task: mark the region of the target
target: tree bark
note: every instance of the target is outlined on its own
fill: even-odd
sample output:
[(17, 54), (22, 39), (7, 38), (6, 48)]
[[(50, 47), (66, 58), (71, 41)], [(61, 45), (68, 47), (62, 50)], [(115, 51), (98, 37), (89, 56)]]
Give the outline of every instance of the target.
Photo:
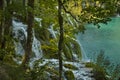
[(62, 4), (61, 0), (58, 0), (58, 18), (60, 30), (60, 34), (58, 46), (58, 50), (59, 64), (59, 80), (62, 80), (62, 72), (63, 68), (62, 70), (63, 63), (62, 65), (62, 58), (63, 44), (63, 33), (64, 35), (63, 28), (63, 18), (61, 13), (62, 11), (61, 12), (62, 8)]
[(0, 0), (0, 15), (1, 13), (0, 22), (0, 49), (1, 47), (2, 41), (3, 35), (2, 37), (3, 29), (3, 7), (4, 1), (2, 0)]
[(27, 21), (27, 11), (26, 6), (27, 0), (23, 0), (22, 4), (23, 2), (24, 12), (25, 13), (23, 21), (26, 23)]
[(23, 5), (25, 8), (26, 4), (26, 0), (23, 0)]
[[(24, 67), (25, 68), (26, 68), (29, 62), (32, 51), (32, 28), (34, 24), (34, 15), (33, 11), (28, 10), (28, 17), (27, 22), (28, 26), (27, 31), (27, 39), (26, 46), (25, 53), (22, 64)], [(32, 10), (34, 9), (34, 0), (28, 0), (28, 6), (33, 9)]]
[[(3, 22), (3, 27), (1, 28), (5, 28), (1, 30), (5, 30), (3, 32), (3, 37), (1, 47), (3, 49), (7, 48), (6, 47), (6, 43), (9, 39), (11, 36), (10, 37), (11, 33), (11, 28), (10, 28), (12, 25), (12, 10), (9, 9), (11, 2), (10, 4), (10, 0), (6, 0), (6, 6), (4, 11), (5, 15), (2, 17), (4, 17)], [(6, 14), (7, 14), (7, 15), (6, 16)]]

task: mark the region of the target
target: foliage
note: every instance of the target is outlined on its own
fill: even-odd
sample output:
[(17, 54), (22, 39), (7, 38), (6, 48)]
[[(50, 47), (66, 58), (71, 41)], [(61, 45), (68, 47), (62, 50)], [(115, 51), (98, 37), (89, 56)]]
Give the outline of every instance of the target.
[[(120, 8), (119, 1), (117, 0), (61, 0), (62, 4), (61, 5), (62, 7), (61, 14), (64, 19), (63, 23), (64, 29), (64, 39), (63, 50), (63, 54), (67, 60), (71, 61), (75, 61), (77, 57), (74, 57), (74, 54), (78, 56), (78, 57), (77, 61), (81, 60), (82, 56), (82, 55), (79, 43), (76, 41), (75, 34), (79, 32), (79, 31), (84, 33), (85, 29), (84, 25), (88, 23), (92, 23), (100, 28), (99, 23), (102, 23), (107, 24), (107, 21), (111, 21), (110, 17), (115, 15), (116, 13), (120, 13), (119, 6)], [(35, 0), (35, 4), (34, 11), (33, 10), (30, 6), (23, 6), (22, 0), (11, 0), (12, 4), (7, 5), (7, 8), (5, 5), (3, 12), (1, 9), (0, 14), (0, 20), (1, 20), (5, 18), (6, 18), (6, 20), (10, 18), (17, 18), (17, 20), (19, 20), (23, 22), (26, 22), (27, 14), (28, 16), (27, 11), (31, 12), (35, 12), (33, 16), (41, 19), (41, 21), (36, 21), (34, 22), (35, 24), (33, 28), (35, 31), (35, 35), (37, 39), (41, 41), (42, 47), (41, 45), (44, 54), (44, 58), (58, 58), (57, 52), (59, 48), (57, 48), (60, 34), (58, 32), (60, 30), (58, 26), (59, 26), (58, 21), (58, 15), (57, 10), (58, 12), (58, 7), (57, 0)], [(0, 60), (7, 64), (3, 67), (3, 72), (8, 72), (8, 74), (4, 74), (9, 76), (7, 77), (11, 77), (12, 80), (25, 80), (25, 78), (29, 78), (33, 80), (37, 80), (42, 79), (47, 80), (47, 78), (53, 78), (57, 80), (59, 74), (58, 73), (54, 68), (50, 66), (49, 62), (43, 66), (39, 66), (40, 62), (34, 63), (35, 64), (33, 68), (34, 69), (28, 69), (25, 71), (22, 70), (21, 67), (17, 67), (19, 66), (18, 64), (16, 68), (16, 62), (12, 59), (17, 57), (15, 54), (15, 49), (13, 45), (13, 41), (10, 36), (6, 35), (5, 35), (1, 32), (6, 39), (6, 46), (4, 49), (0, 49)], [(100, 56), (99, 54), (96, 61), (96, 65), (95, 65), (91, 63), (86, 63), (86, 67), (94, 67), (94, 72), (96, 79), (106, 79), (105, 75), (110, 75), (111, 77), (113, 80), (120, 75), (119, 74), (118, 75), (120, 66), (118, 65), (110, 72), (115, 74), (111, 74), (111, 75), (107, 72), (109, 71), (105, 68), (111, 69), (109, 68), (113, 67), (109, 61), (108, 58), (104, 57), (103, 52), (101, 52)], [(54, 23), (53, 30), (57, 32), (56, 34), (56, 39), (51, 37), (51, 35), (48, 29), (52, 23), (53, 25)], [(72, 72), (73, 71), (67, 71), (65, 72), (67, 80), (69, 78), (73, 80), (74, 80), (74, 76)], [(65, 67), (67, 67), (71, 68), (71, 65), (67, 64), (64, 64)], [(16, 76), (14, 76), (16, 72), (20, 73)], [(39, 23), (43, 24), (40, 27)], [(6, 71), (4, 71), (4, 67), (5, 67)], [(48, 75), (48, 74), (53, 74), (49, 76)], [(4, 14), (6, 16), (1, 16)], [(3, 39), (1, 38), (0, 42)], [(3, 24), (4, 24), (4, 20), (3, 20)]]
[(6, 62), (4, 63), (8, 63), (12, 64), (13, 63), (14, 64), (13, 58), (15, 57), (15, 49), (14, 51), (15, 46), (11, 45), (13, 44), (13, 40), (10, 38), (5, 38), (9, 41), (6, 42), (7, 46), (6, 44), (7, 48), (6, 46), (5, 49), (0, 49), (0, 60)]

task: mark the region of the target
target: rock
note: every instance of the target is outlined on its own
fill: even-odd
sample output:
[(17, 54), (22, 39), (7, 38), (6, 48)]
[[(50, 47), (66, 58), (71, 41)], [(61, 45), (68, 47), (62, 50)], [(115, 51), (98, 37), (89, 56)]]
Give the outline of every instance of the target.
[(86, 62), (85, 65), (85, 67), (91, 68), (95, 66), (95, 64), (91, 62)]
[(83, 78), (79, 78), (79, 80), (85, 80)]
[(75, 80), (75, 77), (72, 71), (70, 70), (66, 71), (65, 71), (64, 75), (67, 80)]
[(58, 80), (59, 77), (55, 75), (52, 75), (50, 76), (51, 80)]
[(66, 69), (67, 68), (74, 70), (78, 70), (79, 69), (75, 66), (71, 64), (65, 64), (63, 65)]

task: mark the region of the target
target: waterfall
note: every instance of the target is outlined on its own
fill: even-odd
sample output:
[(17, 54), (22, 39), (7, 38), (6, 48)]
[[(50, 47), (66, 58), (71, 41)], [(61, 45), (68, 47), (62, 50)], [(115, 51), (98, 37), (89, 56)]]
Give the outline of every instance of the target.
[[(14, 20), (12, 21), (13, 27), (13, 32), (12, 30), (13, 36), (14, 40), (15, 39), (14, 43), (15, 47), (15, 50), (16, 54), (22, 55), (26, 52), (24, 51), (25, 49), (25, 45), (27, 37), (27, 25), (26, 25), (21, 22), (19, 22)], [(36, 59), (40, 59), (42, 56), (41, 44), (39, 40), (36, 39), (34, 29), (33, 30), (33, 39), (32, 46), (32, 50), (35, 55), (34, 59), (35, 58)]]
[(120, 14), (117, 14), (117, 17), (120, 17)]
[(78, 39), (75, 41), (77, 41), (81, 49), (82, 57), (82, 61), (89, 62), (90, 62), (90, 60), (87, 56), (85, 51), (82, 45)]
[(36, 58), (39, 59), (43, 56), (42, 52), (41, 45), (40, 41), (36, 39), (38, 38), (35, 37), (35, 33), (33, 29), (33, 37), (32, 50), (35, 54)]
[[(23, 55), (25, 53), (24, 49), (24, 45), (27, 38), (27, 33), (26, 28), (27, 30), (27, 25), (22, 24), (22, 22), (18, 22), (14, 20), (12, 21), (13, 27), (13, 32), (12, 30), (13, 36), (14, 40), (15, 39), (14, 43), (15, 47), (15, 51), (17, 55), (18, 54)], [(23, 43), (23, 44), (22, 45), (22, 43)]]
[(42, 22), (41, 24), (42, 19), (40, 18), (35, 17), (34, 19), (36, 19), (34, 20), (38, 22), (40, 27), (42, 26)]
[(52, 37), (56, 39), (56, 34), (53, 28), (54, 24), (51, 24), (48, 29), (52, 36)]

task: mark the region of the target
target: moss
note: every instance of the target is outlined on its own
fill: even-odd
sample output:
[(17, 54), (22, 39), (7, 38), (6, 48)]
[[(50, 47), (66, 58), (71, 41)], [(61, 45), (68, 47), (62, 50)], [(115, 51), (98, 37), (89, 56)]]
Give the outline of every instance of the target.
[(50, 37), (49, 39), (50, 33), (46, 28), (42, 27), (43, 28), (38, 27), (35, 27), (35, 35), (37, 38), (37, 39), (45, 41), (49, 41)]
[(67, 38), (69, 37), (65, 38), (64, 42), (64, 46), (63, 51), (67, 59), (67, 60), (72, 61), (74, 60), (73, 55), (74, 54), (76, 54), (78, 58), (77, 61), (78, 59), (78, 61), (82, 59), (82, 56), (80, 47), (78, 42), (72, 38)]
[(49, 54), (44, 54), (44, 58), (49, 59), (58, 59), (58, 54), (54, 53), (47, 53)]
[(51, 80), (58, 80), (59, 77), (55, 75), (52, 75), (50, 76)]
[(87, 62), (86, 64), (85, 62), (85, 67), (92, 68), (96, 65), (95, 64), (91, 62)]
[(75, 66), (71, 64), (64, 64), (63, 66), (70, 69), (74, 70), (78, 70), (79, 69)]
[(75, 80), (75, 77), (72, 71), (70, 70), (67, 71), (66, 70), (64, 74), (66, 79), (69, 80)]
[(82, 55), (80, 46), (78, 42), (74, 40), (70, 41), (72, 42), (73, 48), (74, 49), (72, 49), (75, 54), (77, 54), (77, 55), (80, 61), (82, 59)]
[(65, 57), (68, 61), (72, 61), (73, 59), (72, 53), (71, 53), (69, 48), (65, 43), (63, 49), (63, 50)]
[(46, 67), (45, 71), (49, 73), (51, 80), (58, 80), (59, 76), (59, 71), (57, 70), (55, 70), (55, 68), (51, 66), (46, 66)]

